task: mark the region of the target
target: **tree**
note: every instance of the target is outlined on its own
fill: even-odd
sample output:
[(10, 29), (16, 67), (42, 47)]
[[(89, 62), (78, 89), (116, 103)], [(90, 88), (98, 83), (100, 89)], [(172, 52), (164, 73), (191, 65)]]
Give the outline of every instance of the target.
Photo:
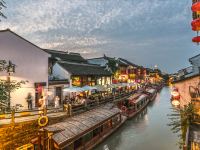
[(167, 125), (170, 126), (173, 133), (181, 133), (177, 136), (179, 136), (179, 142), (178, 142), (180, 150), (182, 147), (183, 149), (183, 145), (184, 145), (186, 141), (186, 137), (187, 129), (192, 123), (193, 121), (193, 117), (195, 113), (195, 111), (194, 107), (192, 103), (190, 103), (183, 108), (179, 110), (175, 109), (173, 109), (173, 113), (168, 115), (169, 117), (170, 115), (169, 119), (172, 121)]
[(6, 70), (8, 73), (8, 75), (7, 80), (1, 79), (0, 80), (0, 105), (3, 105), (8, 111), (10, 108), (10, 98), (11, 98), (10, 94), (21, 87), (21, 85), (26, 83), (28, 81), (21, 81), (17, 82), (19, 81), (10, 80), (10, 73), (7, 71), (11, 71), (10, 69), (12, 68), (13, 73), (15, 69), (14, 70), (15, 65), (10, 61), (8, 63), (4, 60), (0, 60), (0, 72), (2, 72)]
[[(4, 7), (5, 8), (6, 8), (6, 4), (4, 0), (0, 0), (0, 17), (7, 19), (5, 18), (7, 18), (2, 11)], [(1, 18), (0, 20), (1, 22)]]
[(24, 84), (27, 82), (23, 81), (18, 82), (16, 81), (12, 81), (4, 80), (0, 79), (0, 102), (8, 106), (9, 108), (10, 106), (9, 107), (10, 103), (10, 100), (11, 96), (10, 98), (10, 93), (11, 93), (20, 88), (22, 84)]

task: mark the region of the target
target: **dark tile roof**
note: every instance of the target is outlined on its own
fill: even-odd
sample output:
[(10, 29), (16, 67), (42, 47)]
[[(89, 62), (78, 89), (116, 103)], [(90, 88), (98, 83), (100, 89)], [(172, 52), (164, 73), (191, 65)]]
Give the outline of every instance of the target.
[(73, 75), (95, 75), (103, 76), (106, 75), (104, 76), (109, 76), (112, 74), (108, 71), (104, 69), (106, 68), (97, 65), (83, 64), (63, 62), (58, 62), (58, 64), (64, 68), (64, 69), (68, 71)]
[(117, 61), (118, 60), (114, 57), (109, 57), (104, 54), (104, 56), (100, 57), (90, 58), (86, 60), (89, 60), (100, 59), (113, 60)]
[(69, 80), (67, 79), (63, 80), (49, 80), (49, 85), (54, 85), (65, 84), (69, 84)]
[(59, 58), (60, 60), (72, 62), (87, 63), (87, 60), (82, 57), (79, 53), (74, 53), (70, 52), (70, 53), (63, 51), (58, 51), (54, 50), (44, 49), (47, 53), (51, 54), (51, 57), (54, 58)]
[(200, 56), (200, 54), (194, 56), (190, 58), (189, 57), (189, 62), (191, 62), (191, 59), (195, 58)]
[(121, 58), (119, 58), (119, 61), (125, 62), (127, 64), (134, 67), (138, 67), (139, 66), (125, 59)]
[(200, 73), (199, 73), (192, 75), (188, 77), (183, 77), (179, 79), (173, 81), (172, 83), (177, 83), (185, 81), (196, 77), (200, 76)]

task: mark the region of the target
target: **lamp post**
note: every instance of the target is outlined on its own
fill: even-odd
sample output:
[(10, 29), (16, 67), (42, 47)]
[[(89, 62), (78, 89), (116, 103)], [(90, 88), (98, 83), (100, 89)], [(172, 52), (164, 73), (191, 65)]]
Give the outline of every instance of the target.
[(9, 60), (7, 67), (6, 65), (6, 70), (8, 74), (7, 78), (8, 88), (9, 89), (8, 92), (8, 107), (10, 110), (10, 97), (11, 99), (10, 92), (11, 94), (10, 84), (11, 82), (10, 77), (12, 73), (15, 73), (15, 65), (10, 61)]

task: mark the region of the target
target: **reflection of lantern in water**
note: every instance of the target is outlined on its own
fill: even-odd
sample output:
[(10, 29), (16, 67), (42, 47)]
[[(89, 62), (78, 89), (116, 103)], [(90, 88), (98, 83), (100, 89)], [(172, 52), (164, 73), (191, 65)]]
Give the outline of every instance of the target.
[(181, 105), (180, 104), (180, 92), (179, 94), (178, 89), (173, 89), (172, 93), (171, 91), (171, 97), (172, 95), (171, 100), (172, 105), (177, 106)]
[(171, 92), (172, 98), (173, 99), (179, 100), (180, 99), (180, 95), (178, 91), (173, 91)]
[(181, 105), (180, 104), (180, 101), (175, 99), (171, 101), (172, 105), (177, 106)]

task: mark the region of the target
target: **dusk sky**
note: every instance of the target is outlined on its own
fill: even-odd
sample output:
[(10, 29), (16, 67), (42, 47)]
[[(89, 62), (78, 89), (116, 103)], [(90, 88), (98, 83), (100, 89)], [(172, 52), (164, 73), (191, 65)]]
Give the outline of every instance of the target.
[(187, 59), (199, 53), (199, 46), (191, 42), (192, 37), (197, 34), (191, 30), (190, 23), (192, 19), (191, 6), (191, 0), (106, 0), (19, 0), (5, 0), (7, 7), (8, 8), (3, 11), (7, 17), (0, 22), (0, 29), (2, 30), (8, 28), (32, 42), (41, 47), (44, 48), (77, 52), (88, 58), (101, 56), (105, 53), (105, 55), (125, 58), (137, 64), (147, 67), (152, 67), (157, 64), (159, 68), (170, 73), (174, 72), (190, 65)]

